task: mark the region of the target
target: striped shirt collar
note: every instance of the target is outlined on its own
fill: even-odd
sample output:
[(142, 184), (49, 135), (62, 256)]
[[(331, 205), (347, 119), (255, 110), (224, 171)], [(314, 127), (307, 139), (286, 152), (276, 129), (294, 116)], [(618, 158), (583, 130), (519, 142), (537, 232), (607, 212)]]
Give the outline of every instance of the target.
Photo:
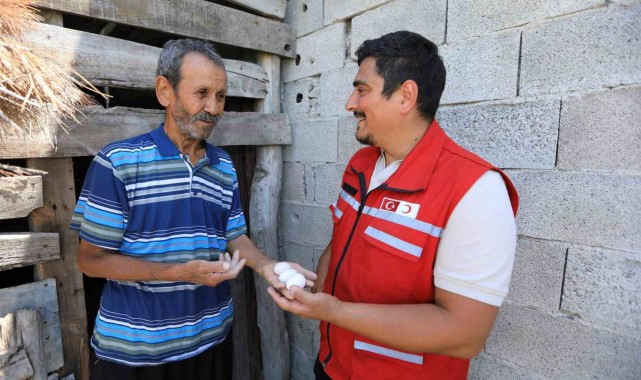
[[(151, 132), (150, 134), (159, 151), (162, 156), (172, 156), (181, 155), (180, 151), (169, 138), (163, 128), (164, 124), (165, 123), (161, 123), (159, 127)], [(209, 164), (212, 166), (219, 164), (219, 159), (214, 147), (210, 143), (205, 142), (206, 148), (206, 157), (209, 161)]]

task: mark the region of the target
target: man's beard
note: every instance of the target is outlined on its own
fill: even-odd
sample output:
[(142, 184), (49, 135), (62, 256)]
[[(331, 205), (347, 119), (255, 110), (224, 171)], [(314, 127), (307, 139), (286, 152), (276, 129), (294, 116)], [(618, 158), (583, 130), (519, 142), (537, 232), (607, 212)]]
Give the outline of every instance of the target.
[(368, 134), (362, 137), (359, 137), (358, 134), (358, 128), (355, 134), (355, 137), (358, 142), (365, 145), (374, 146), (375, 144), (374, 140), (372, 136)]
[[(181, 133), (191, 139), (198, 140), (206, 140), (211, 134), (221, 117), (219, 116), (212, 115), (208, 112), (202, 111), (194, 115), (189, 115), (180, 102), (178, 102), (174, 111), (172, 111), (172, 117), (178, 126)], [(211, 122), (200, 129), (196, 124), (197, 121)]]
[[(365, 136), (361, 137), (359, 137), (358, 132), (358, 121), (357, 124), (357, 129), (355, 133), (355, 137), (358, 142), (362, 144), (371, 146), (375, 145), (375, 142), (373, 138), (370, 134), (366, 134)], [(366, 117), (364, 113), (360, 111), (354, 111), (353, 113), (356, 118), (360, 117), (364, 118)]]

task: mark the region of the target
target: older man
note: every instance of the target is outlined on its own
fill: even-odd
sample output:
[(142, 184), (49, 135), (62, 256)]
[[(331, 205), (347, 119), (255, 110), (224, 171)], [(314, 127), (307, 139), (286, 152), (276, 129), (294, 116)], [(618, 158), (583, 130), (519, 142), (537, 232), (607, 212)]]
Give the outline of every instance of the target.
[(319, 261), (315, 295), (293, 286), (292, 297), (285, 297), (270, 288), (271, 296), (285, 309), (306, 317), (320, 320), (321, 343), (315, 372), (318, 379), (466, 379), (470, 359), (482, 349), (509, 286), (516, 245), (515, 215), (518, 199), (512, 183), (500, 170), (455, 143), (441, 129), (435, 117), (445, 82), (445, 68), (435, 44), (415, 33), (402, 31), (364, 42), (357, 51), (359, 70), (353, 82), (354, 90), (345, 107), (356, 116), (356, 140), (368, 145), (353, 156), (344, 172), (339, 199), (331, 207), (334, 226), (332, 240)]
[[(231, 328), (233, 308), (229, 282), (247, 265), (260, 274), (273, 286), (283, 287), (273, 272), (274, 262), (257, 249), (247, 236), (235, 170), (229, 154), (205, 142), (223, 113), (226, 95), (227, 79), (223, 61), (212, 45), (205, 42), (185, 39), (167, 42), (161, 53), (157, 67), (156, 92), (158, 100), (166, 109), (164, 124), (149, 133), (110, 144), (100, 151), (91, 165), (70, 227), (79, 231), (81, 239), (77, 264), (86, 275), (109, 279), (104, 289), (91, 343), (98, 359), (92, 370), (92, 378), (137, 379), (171, 379), (210, 378), (213, 348), (224, 340)], [(316, 277), (314, 273), (292, 264), (311, 281)], [(226, 249), (234, 253), (231, 258)]]

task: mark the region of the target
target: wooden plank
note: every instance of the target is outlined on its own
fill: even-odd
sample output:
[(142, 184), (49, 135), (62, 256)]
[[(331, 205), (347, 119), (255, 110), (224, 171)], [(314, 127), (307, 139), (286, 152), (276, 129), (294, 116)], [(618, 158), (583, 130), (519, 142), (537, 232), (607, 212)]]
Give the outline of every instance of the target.
[(42, 326), (41, 319), (38, 312), (34, 310), (29, 310), (23, 309), (16, 312), (16, 325), (17, 331), (21, 336), (23, 345), (27, 353), (34, 371), (32, 380), (47, 380), (47, 372), (44, 351)]
[(24, 348), (17, 351), (6, 351), (0, 354), (0, 380), (23, 380), (28, 379), (34, 375), (34, 371)]
[(0, 236), (0, 271), (23, 266), (32, 265), (39, 262), (57, 259), (60, 257), (59, 246), (59, 239), (57, 233), (2, 233)]
[(27, 160), (28, 167), (44, 170), (50, 173), (43, 180), (43, 189), (44, 203), (42, 207), (33, 211), (29, 216), (30, 229), (35, 232), (57, 232), (60, 240), (60, 253), (61, 259), (35, 265), (35, 277), (38, 279), (55, 278), (57, 285), (57, 295), (60, 302), (60, 313), (62, 341), (65, 360), (61, 373), (65, 374), (73, 372), (80, 379), (88, 379), (89, 371), (89, 354), (87, 334), (87, 324), (82, 273), (77, 269), (76, 264), (77, 253), (79, 244), (78, 235), (68, 228), (76, 201), (73, 171), (73, 164), (71, 158), (48, 158)]
[[(164, 119), (165, 111), (117, 107), (105, 109), (100, 106), (84, 108), (84, 115), (78, 115), (79, 123), (70, 123), (67, 128), (67, 132), (59, 129), (57, 133), (57, 148), (49, 144), (13, 131), (7, 131), (2, 137), (5, 143), (0, 145), (0, 158), (56, 157), (93, 156), (108, 143), (145, 133), (157, 128)], [(238, 113), (226, 112), (208, 141), (217, 146), (283, 144), (290, 144), (292, 140), (288, 117), (284, 114)]]
[[(151, 46), (111, 37), (64, 28), (54, 25), (39, 24), (20, 39), (35, 52), (41, 56), (50, 58), (67, 67), (71, 67), (96, 86), (102, 86), (147, 89), (154, 89), (157, 64), (161, 48)], [(266, 91), (267, 76), (263, 69), (256, 64), (233, 60), (224, 60), (228, 77), (228, 96), (252, 98), (264, 98)]]
[(275, 17), (281, 19), (285, 17), (286, 4), (286, 0), (226, 0), (230, 3), (238, 5), (256, 12), (263, 15)]
[(47, 371), (52, 372), (63, 366), (63, 356), (58, 303), (58, 299), (56, 295), (56, 281), (53, 279), (46, 280), (10, 288), (0, 289), (0, 316), (15, 312), (20, 309), (30, 309), (37, 310), (40, 315), (43, 328), (42, 332), (43, 336), (44, 353)]
[(38, 0), (33, 4), (44, 8), (118, 23), (162, 32), (203, 39), (234, 46), (272, 53), (291, 58), (295, 58), (295, 34), (292, 27), (286, 24), (213, 3), (200, 0), (153, 0), (141, 1), (119, 0)]
[[(15, 177), (0, 177), (0, 219), (5, 219), (26, 217), (32, 210), (43, 205), (42, 184), (42, 176), (17, 176)], [(3, 147), (0, 143), (0, 151)]]
[[(250, 218), (252, 225), (251, 233), (253, 242), (272, 259), (279, 260), (278, 247), (278, 217), (282, 178), (282, 146), (262, 146), (257, 148), (257, 159), (254, 178), (251, 189), (250, 210)], [(275, 304), (267, 292), (267, 285), (260, 275), (255, 274), (256, 293), (258, 313), (258, 323), (261, 334), (261, 349), (263, 357), (263, 379), (270, 380), (290, 380), (290, 366), (289, 343), (286, 321), (284, 311)], [(266, 113), (280, 111), (280, 87), (274, 84), (280, 83), (280, 58), (271, 55), (261, 54), (259, 60), (270, 77), (271, 86), (267, 95), (264, 100), (257, 103), (257, 109)]]

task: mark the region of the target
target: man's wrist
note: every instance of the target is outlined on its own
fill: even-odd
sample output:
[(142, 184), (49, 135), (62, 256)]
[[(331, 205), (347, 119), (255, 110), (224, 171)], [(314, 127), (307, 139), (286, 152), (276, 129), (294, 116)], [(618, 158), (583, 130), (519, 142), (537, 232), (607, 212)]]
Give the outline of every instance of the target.
[(162, 264), (158, 267), (152, 269), (152, 274), (154, 279), (160, 281), (170, 281), (174, 282), (183, 281), (183, 271), (184, 263), (174, 263), (172, 264)]
[(266, 273), (264, 273), (264, 268), (270, 264), (275, 262), (275, 260), (269, 259), (271, 258), (265, 256), (264, 258), (261, 258), (257, 260), (254, 266), (252, 269), (264, 277), (266, 276)]

